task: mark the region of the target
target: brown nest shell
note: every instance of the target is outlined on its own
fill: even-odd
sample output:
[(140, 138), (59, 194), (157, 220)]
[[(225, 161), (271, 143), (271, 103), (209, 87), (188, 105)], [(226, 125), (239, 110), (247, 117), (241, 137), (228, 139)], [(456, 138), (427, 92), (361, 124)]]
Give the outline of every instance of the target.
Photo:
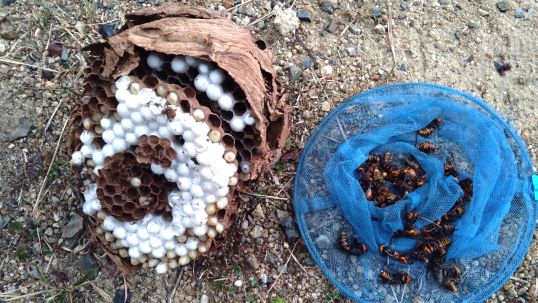
[(139, 138), (138, 145), (135, 151), (137, 161), (142, 164), (149, 164), (154, 163), (166, 168), (170, 167), (172, 163), (176, 156), (176, 151), (172, 148), (170, 140), (153, 135), (149, 136), (148, 135), (144, 135)]

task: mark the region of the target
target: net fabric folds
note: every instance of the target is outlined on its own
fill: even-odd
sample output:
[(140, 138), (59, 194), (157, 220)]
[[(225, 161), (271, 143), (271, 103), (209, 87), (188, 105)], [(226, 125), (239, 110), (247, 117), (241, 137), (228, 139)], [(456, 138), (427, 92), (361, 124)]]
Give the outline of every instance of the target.
[[(332, 282), (346, 295), (359, 302), (411, 302), (417, 296), (427, 302), (477, 302), (486, 298), (502, 286), (522, 260), (531, 241), (537, 214), (536, 203), (531, 196), (532, 165), (524, 144), (511, 126), (482, 101), (472, 96), (446, 87), (423, 83), (405, 83), (374, 89), (353, 97), (334, 110), (314, 131), (304, 149), (295, 180), (294, 203), (298, 225), (313, 258)], [(417, 209), (421, 217), (416, 223), (419, 228), (439, 218), (450, 209), (463, 194), (455, 178), (443, 175), (443, 164), (448, 159), (452, 161), (461, 178), (470, 178), (473, 182), (473, 197), (466, 207), (464, 215), (457, 222), (447, 256), (447, 262), (460, 266), (463, 273), (458, 293), (452, 293), (441, 287), (423, 263), (416, 262), (406, 265), (395, 262), (389, 263), (390, 269), (409, 272), (415, 282), (404, 286), (389, 286), (378, 282), (379, 271), (387, 268), (387, 259), (378, 252), (379, 245), (389, 245), (393, 232), (403, 229), (403, 216), (406, 211)], [(381, 209), (369, 201), (359, 183), (356, 169), (373, 153), (382, 153), (388, 151), (397, 156), (413, 156), (428, 176), (424, 184), (394, 204)], [(340, 251), (335, 244), (338, 234), (342, 230), (352, 233), (368, 246), (368, 251), (363, 256), (353, 256)], [(435, 117), (443, 120), (442, 126), (429, 138), (418, 136), (416, 131), (427, 126)], [(390, 244), (392, 248), (405, 252), (415, 246), (416, 239), (400, 238)], [(438, 148), (434, 154), (427, 154), (416, 148), (423, 140), (433, 142)]]

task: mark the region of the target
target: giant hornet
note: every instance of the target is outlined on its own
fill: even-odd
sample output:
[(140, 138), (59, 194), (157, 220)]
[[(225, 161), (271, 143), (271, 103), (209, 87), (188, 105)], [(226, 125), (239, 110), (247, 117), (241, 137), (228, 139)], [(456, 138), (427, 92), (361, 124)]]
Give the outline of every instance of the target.
[(395, 250), (389, 248), (384, 245), (380, 245), (379, 249), (380, 253), (384, 254), (404, 264), (409, 264), (409, 256), (405, 255), (402, 254)]
[(463, 198), (461, 198), (457, 200), (455, 204), (447, 213), (442, 216), (441, 221), (441, 222), (445, 223), (460, 217), (463, 215), (464, 211), (463, 203), (464, 204)]
[(359, 242), (357, 238), (348, 235), (345, 231), (341, 231), (338, 236), (338, 246), (341, 250), (350, 254), (358, 256), (363, 254), (367, 251), (367, 247), (366, 244)]
[(418, 237), (422, 234), (421, 230), (415, 227), (405, 227), (404, 230), (398, 230), (392, 234), (396, 237), (403, 237), (401, 236), (408, 237)]
[(456, 285), (461, 281), (461, 270), (459, 266), (446, 267), (444, 266), (440, 266), (433, 271), (438, 282), (444, 287), (455, 293), (459, 290)]
[(412, 277), (408, 274), (404, 272), (393, 273), (387, 272), (389, 271), (382, 270), (380, 273), (380, 279), (382, 283), (391, 284), (396, 285), (407, 284), (411, 283), (412, 279)]
[(414, 224), (418, 218), (419, 217), (419, 213), (416, 209), (410, 212), (407, 212), (405, 215), (405, 220), (406, 226), (414, 226)]
[(416, 248), (419, 251), (425, 254), (430, 254), (437, 250), (445, 248), (451, 243), (451, 239), (449, 237), (445, 236), (434, 240), (427, 240), (420, 243), (418, 245)]
[(458, 174), (452, 162), (448, 160), (444, 163), (444, 175), (447, 176), (452, 176), (456, 179), (458, 179)]
[(430, 226), (427, 228), (423, 228), (421, 232), (424, 238), (431, 239), (436, 239), (440, 237), (447, 236), (451, 235), (455, 230), (455, 225), (447, 223), (441, 223), (443, 224), (438, 224)]
[(425, 137), (429, 137), (435, 130), (436, 129), (440, 127), (442, 123), (442, 119), (438, 118), (437, 118), (432, 121), (425, 127), (421, 129), (417, 130), (417, 133), (422, 136)]
[(426, 141), (424, 141), (419, 144), (418, 148), (425, 153), (430, 154), (435, 152), (436, 150), (436, 146), (434, 143)]
[(470, 201), (472, 197), (473, 193), (473, 183), (471, 179), (464, 179), (459, 182), (459, 184), (462, 189), (464, 193), (464, 194), (463, 198), (467, 201)]

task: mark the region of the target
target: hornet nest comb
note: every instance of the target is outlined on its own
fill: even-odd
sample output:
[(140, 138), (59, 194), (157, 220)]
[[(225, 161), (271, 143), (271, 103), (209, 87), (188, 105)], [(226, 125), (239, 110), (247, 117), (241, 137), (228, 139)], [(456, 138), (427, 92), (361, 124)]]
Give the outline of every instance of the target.
[(253, 180), (277, 158), (289, 132), (289, 111), (271, 63), (271, 55), (263, 42), (254, 40), (247, 27), (239, 27), (219, 12), (165, 3), (159, 7), (144, 9), (126, 16), (126, 25), (106, 42), (91, 45), (85, 49), (90, 52), (89, 65), (85, 73), (84, 95), (73, 109), (70, 134), (67, 143), (75, 173), (81, 182), (84, 199), (83, 210), (88, 216), (86, 221), (94, 240), (101, 243), (111, 258), (125, 274), (134, 273), (139, 267), (152, 268), (160, 274), (188, 263), (211, 249), (230, 223), (237, 206), (234, 200), (235, 189), (244, 185), (245, 181)]

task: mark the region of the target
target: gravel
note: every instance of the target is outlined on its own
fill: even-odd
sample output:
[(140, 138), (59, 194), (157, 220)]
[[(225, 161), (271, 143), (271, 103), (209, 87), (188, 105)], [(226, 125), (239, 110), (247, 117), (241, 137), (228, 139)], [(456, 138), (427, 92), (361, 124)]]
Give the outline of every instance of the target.
[(499, 11), (503, 13), (505, 13), (511, 9), (510, 3), (508, 1), (504, 1), (504, 0), (496, 3), (496, 6)]
[(24, 118), (20, 123), (18, 127), (11, 131), (8, 138), (9, 141), (13, 141), (28, 136), (29, 133), (31, 129), (34, 125), (34, 123), (31, 119)]
[[(538, 78), (530, 67), (535, 57), (534, 37), (528, 34), (538, 31), (536, 22), (523, 22), (510, 14), (500, 14), (495, 1), (487, 0), (478, 7), (470, 1), (453, 2), (436, 7), (429, 1), (399, 1), (392, 4), (393, 36), (392, 44), (387, 41), (385, 23), (381, 24), (386, 4), (380, 3), (381, 16), (374, 22), (370, 16), (376, 5), (370, 1), (340, 1), (341, 8), (330, 14), (322, 9), (318, 2), (296, 1), (293, 7), (295, 17), (302, 10), (309, 12), (309, 20), (300, 19), (300, 29), (283, 37), (271, 17), (254, 25), (252, 31), (267, 42), (274, 56), (273, 62), (279, 73), (279, 80), (286, 85), (289, 103), (294, 111), (292, 134), (283, 152), (296, 155), (287, 160), (280, 160), (264, 179), (251, 185), (248, 191), (284, 199), (240, 197), (240, 209), (237, 214), (237, 222), (216, 251), (192, 268), (184, 270), (173, 302), (199, 302), (206, 296), (209, 302), (248, 302), (251, 295), (258, 303), (280, 298), (288, 302), (330, 302), (329, 294), (337, 293), (318, 268), (309, 264), (308, 252), (299, 237), (292, 215), (292, 189), (296, 163), (307, 138), (329, 110), (351, 95), (387, 83), (414, 81), (438, 82), (481, 96), (486, 102), (507, 115), (528, 141), (530, 153), (536, 163), (538, 130), (535, 126), (538, 116), (534, 103), (538, 98)], [(101, 250), (90, 243), (85, 233), (70, 250), (62, 249), (69, 243), (61, 242), (62, 231), (73, 213), (80, 212), (79, 198), (72, 191), (77, 185), (72, 183), (67, 156), (61, 145), (35, 216), (30, 215), (65, 120), (81, 88), (79, 73), (85, 66), (81, 47), (104, 38), (100, 34), (103, 24), (115, 29), (125, 13), (154, 2), (121, 1), (93, 9), (83, 5), (92, 1), (65, 1), (60, 11), (52, 5), (49, 16), (41, 2), (33, 1), (16, 2), (0, 9), (0, 15), (5, 17), (0, 35), (0, 54), (14, 60), (56, 70), (62, 74), (50, 73), (44, 80), (41, 69), (0, 62), (0, 86), (3, 90), (0, 106), (0, 128), (6, 138), (22, 118), (33, 120), (35, 129), (16, 141), (0, 143), (3, 168), (0, 172), (0, 216), (9, 216), (15, 221), (24, 223), (25, 229), (18, 232), (8, 225), (0, 230), (0, 283), (3, 292), (8, 291), (32, 293), (49, 289), (40, 282), (37, 274), (31, 274), (24, 280), (25, 268), (49, 268), (46, 277), (55, 288), (66, 287), (53, 281), (48, 273), (54, 270), (65, 272), (72, 282), (89, 272), (81, 266), (82, 256), (93, 256), (101, 271), (93, 283), (113, 298), (116, 291), (124, 293), (123, 280)], [(501, 289), (486, 302), (532, 302), (538, 262), (538, 247), (535, 240), (514, 277), (526, 282), (510, 279), (506, 285), (512, 285), (519, 298), (510, 295), (509, 290)], [(133, 302), (165, 302), (177, 278), (177, 272), (157, 278), (144, 271), (127, 279), (128, 285), (137, 285), (132, 291)], [(105, 301), (93, 287), (86, 285), (72, 290), (73, 302)], [(247, 17), (253, 21), (272, 12), (271, 1), (251, 1), (249, 5), (255, 10), (255, 17), (233, 14), (237, 24)], [(69, 66), (64, 68), (61, 57), (49, 58), (45, 56), (47, 41), (61, 42), (67, 52)], [(492, 58), (510, 59), (514, 69), (501, 76), (495, 69)], [(194, 1), (199, 4), (224, 10), (233, 7), (238, 1)], [(319, 35), (330, 18), (339, 22), (339, 29), (333, 34)], [(534, 20), (530, 10), (536, 3), (522, 0), (517, 6), (527, 11), (526, 18)], [(249, 212), (255, 203), (260, 203), (265, 218)], [(28, 259), (20, 260), (15, 252), (30, 246)], [(503, 37), (509, 37), (518, 47), (499, 47)], [(290, 255), (290, 249), (305, 271), (291, 257), (285, 272), (276, 280)], [(289, 68), (293, 65), (303, 72), (292, 82)], [(472, 29), (464, 32), (461, 40), (455, 40), (453, 34), (457, 30), (463, 31), (466, 24)], [(53, 294), (47, 293), (27, 300), (40, 303)], [(231, 291), (237, 279), (244, 282), (240, 291)], [(434, 296), (428, 295), (414, 302), (435, 302)], [(250, 233), (257, 225), (262, 235), (254, 239)], [(415, 294), (408, 289), (404, 301), (410, 302)], [(54, 193), (61, 202), (51, 203), (48, 198)], [(356, 57), (349, 56), (347, 48), (356, 48)], [(395, 48), (396, 62), (392, 62), (391, 45)], [(351, 303), (342, 296), (333, 302)], [(243, 221), (249, 222), (247, 230), (240, 229)], [(251, 278), (257, 279), (258, 287), (251, 286)], [(279, 222), (288, 217), (285, 229)], [(44, 129), (50, 118), (51, 123), (46, 133)], [(465, 62), (472, 55), (474, 64)], [(28, 5), (32, 5), (32, 14), (28, 13)], [(327, 74), (325, 66), (330, 66), (331, 72)], [(379, 70), (388, 71), (379, 77)]]

